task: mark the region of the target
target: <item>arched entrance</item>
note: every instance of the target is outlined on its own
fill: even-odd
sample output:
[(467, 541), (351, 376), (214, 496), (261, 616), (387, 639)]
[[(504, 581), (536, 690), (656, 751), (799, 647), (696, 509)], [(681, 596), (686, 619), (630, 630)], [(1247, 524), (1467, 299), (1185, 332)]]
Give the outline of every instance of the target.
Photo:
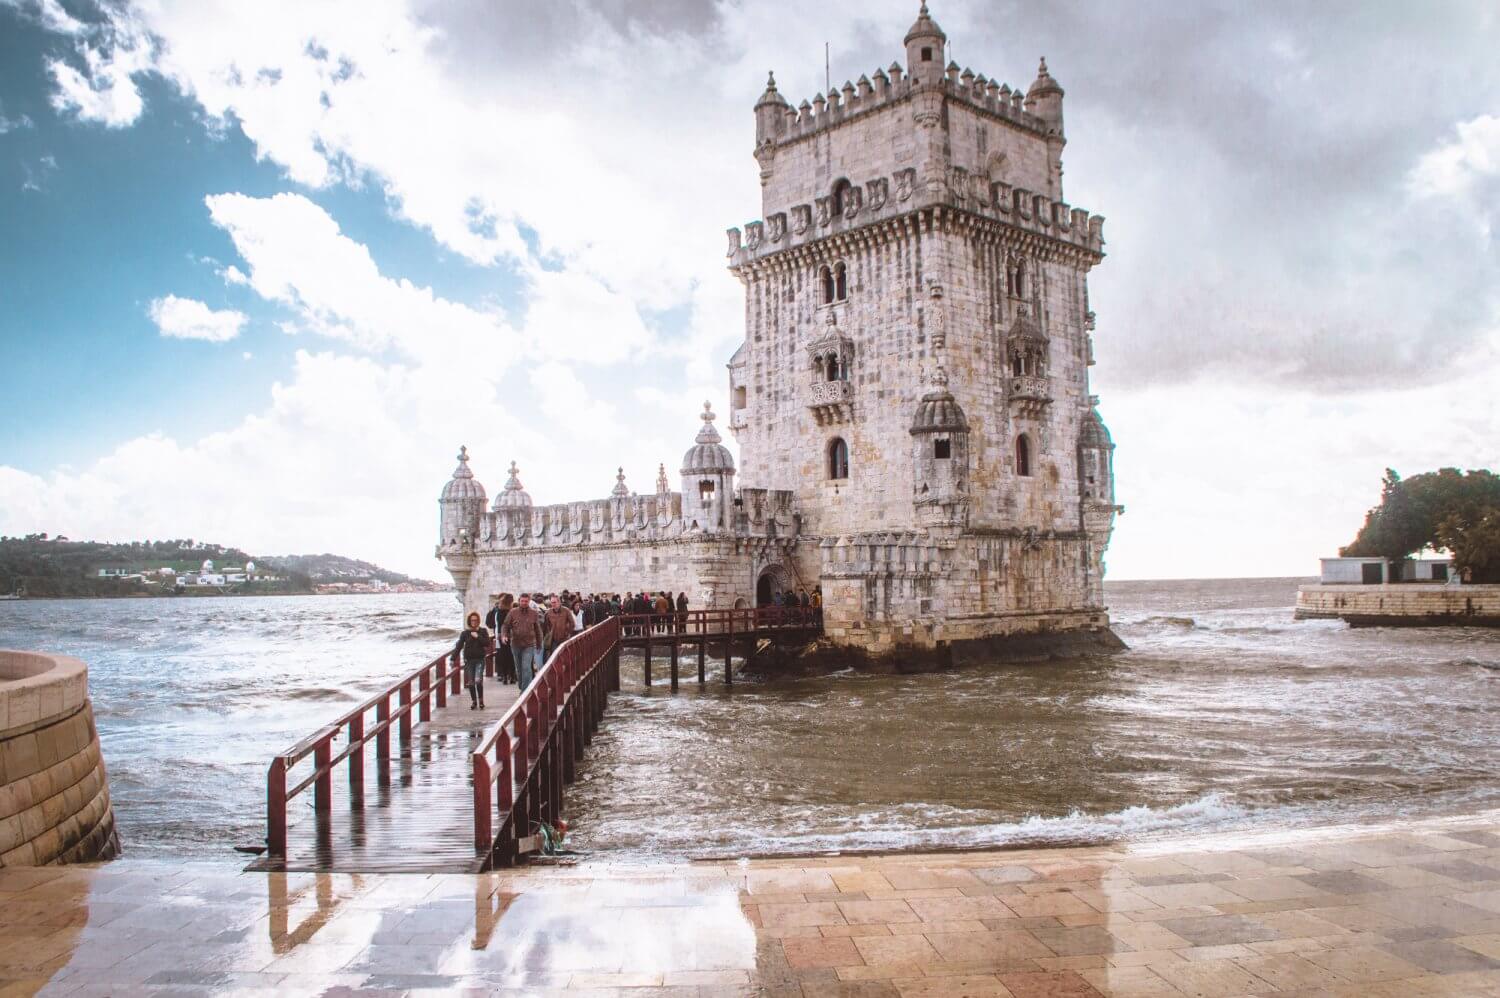
[(762, 569), (756, 583), (756, 606), (765, 606), (772, 605), (774, 593), (778, 591), (785, 592), (791, 589), (791, 580), (784, 568), (779, 565), (768, 565)]

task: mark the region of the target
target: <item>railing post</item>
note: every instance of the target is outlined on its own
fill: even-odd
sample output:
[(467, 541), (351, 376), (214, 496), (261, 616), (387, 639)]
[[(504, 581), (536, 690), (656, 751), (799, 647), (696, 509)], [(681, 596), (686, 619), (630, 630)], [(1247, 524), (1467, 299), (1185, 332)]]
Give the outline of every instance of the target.
[(734, 625), (734, 611), (731, 609), (728, 615), (728, 628), (725, 641), (725, 685), (732, 685), (732, 660)]
[[(455, 667), (451, 675), (451, 693), (457, 696), (462, 692), (462, 681), (464, 673), (460, 661), (456, 660), (453, 663)], [(481, 668), (481, 674), (483, 674), (483, 668)]]
[(315, 784), (315, 810), (320, 815), (326, 815), (331, 809), (331, 772), (326, 771), (331, 759), (331, 732), (318, 742), (314, 751), (314, 764), (318, 773)]
[(651, 652), (651, 638), (648, 624), (646, 634), (644, 648), (644, 683), (648, 691), (652, 685)]
[[(445, 708), (447, 704), (447, 680), (444, 674), (444, 665), (448, 660), (440, 658), (434, 666), (434, 681), (436, 688), (436, 707)], [(459, 674), (455, 671), (454, 675)]]
[(429, 674), (431, 666), (422, 668), (419, 675), (418, 712), (420, 721), (425, 722), (430, 720), (430, 698), (431, 679)]
[(390, 718), (390, 702), (389, 691), (383, 695), (376, 705), (376, 717), (377, 725), (380, 729), (376, 737), (377, 743), (377, 754), (380, 759), (390, 759), (390, 740), (389, 727), (384, 724)]
[(267, 784), (267, 843), (269, 856), (284, 859), (286, 855), (286, 839), (287, 835), (286, 766), (285, 759), (278, 756), (272, 760), (268, 771)]
[(362, 709), (358, 714), (351, 718), (348, 725), (348, 736), (352, 751), (348, 761), (351, 796), (351, 803), (362, 805), (364, 782), (364, 714)]
[(706, 681), (706, 638), (700, 636), (698, 643), (697, 654), (698, 681), (701, 687)]
[(678, 640), (675, 636), (671, 638), (670, 663), (670, 688), (673, 693), (678, 692), (679, 684), (679, 651)]
[(472, 757), (473, 780), (474, 836), (476, 855), (487, 856), (493, 845), (491, 792), (492, 778), (488, 759), (481, 753), (475, 753)]
[(524, 705), (515, 714), (515, 734), (519, 756), (517, 760), (517, 768), (524, 774), (529, 769), (530, 761), (530, 753), (529, 721)]
[[(403, 748), (409, 746), (411, 739), (412, 722), (409, 710), (405, 710), (401, 715), (398, 722), (399, 740)], [(410, 679), (401, 684), (398, 693), (398, 708), (406, 708), (410, 706), (412, 693)]]

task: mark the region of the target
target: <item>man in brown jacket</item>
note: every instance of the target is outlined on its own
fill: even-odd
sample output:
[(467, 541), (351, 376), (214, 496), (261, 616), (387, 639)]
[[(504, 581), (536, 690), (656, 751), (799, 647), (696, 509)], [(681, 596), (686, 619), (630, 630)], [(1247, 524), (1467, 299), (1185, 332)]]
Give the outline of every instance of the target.
[(528, 688), (542, 663), (542, 652), (544, 641), (544, 617), (531, 603), (529, 595), (523, 592), (514, 606), (506, 617), (501, 629), (501, 641), (511, 648), (516, 667), (519, 690), (523, 692)]
[(571, 611), (562, 605), (559, 596), (553, 595), (550, 600), (550, 604), (546, 614), (546, 636), (544, 658), (554, 649), (573, 634), (576, 622)]

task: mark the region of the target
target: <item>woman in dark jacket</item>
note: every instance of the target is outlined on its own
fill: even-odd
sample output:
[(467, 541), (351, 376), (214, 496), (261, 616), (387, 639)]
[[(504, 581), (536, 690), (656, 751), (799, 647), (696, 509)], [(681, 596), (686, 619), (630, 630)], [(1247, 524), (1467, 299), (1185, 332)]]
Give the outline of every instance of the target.
[(460, 634), (453, 651), (455, 659), (462, 653), (465, 683), (471, 694), (471, 710), (484, 708), (483, 685), (485, 658), (491, 644), (491, 633), (483, 626), (478, 612), (471, 612), (466, 619), (466, 627)]

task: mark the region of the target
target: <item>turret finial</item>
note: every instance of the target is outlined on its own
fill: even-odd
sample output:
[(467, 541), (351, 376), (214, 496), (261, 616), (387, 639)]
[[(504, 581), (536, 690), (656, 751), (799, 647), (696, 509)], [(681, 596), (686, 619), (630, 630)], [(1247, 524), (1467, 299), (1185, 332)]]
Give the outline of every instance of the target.
[(460, 452), (457, 459), (462, 463), (466, 463), (469, 459), (467, 453), (467, 449), (466, 445), (461, 445)]
[(612, 495), (616, 497), (624, 497), (629, 495), (629, 490), (625, 483), (625, 478), (622, 465), (617, 469), (616, 484), (612, 491)]

